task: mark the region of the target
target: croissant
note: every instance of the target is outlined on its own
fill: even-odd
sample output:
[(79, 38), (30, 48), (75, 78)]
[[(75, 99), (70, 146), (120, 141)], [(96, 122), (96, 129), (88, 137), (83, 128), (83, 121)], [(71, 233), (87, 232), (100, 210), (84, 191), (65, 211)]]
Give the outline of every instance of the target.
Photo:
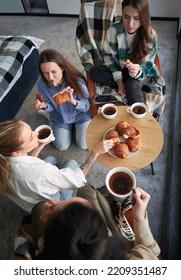
[(122, 63), (125, 65), (128, 65), (133, 63), (128, 59)]
[(52, 100), (54, 101), (59, 105), (63, 104), (69, 101), (69, 98), (67, 94), (67, 88), (64, 89), (58, 93), (54, 95), (53, 94)]
[(141, 144), (141, 140), (139, 139), (128, 138), (126, 141), (127, 146), (128, 144), (129, 150), (130, 152), (134, 152), (138, 150), (140, 148)]
[(130, 137), (134, 139), (140, 140), (141, 139), (140, 132), (137, 128), (134, 127), (135, 131), (135, 133), (131, 136)]
[(41, 93), (38, 93), (36, 97), (36, 100), (39, 100), (40, 102), (44, 102), (44, 100)]
[(114, 149), (115, 154), (117, 157), (122, 159), (127, 158), (127, 157), (129, 153), (128, 145), (124, 143), (119, 143), (121, 144), (116, 145)]
[(134, 127), (132, 126), (128, 126), (122, 130), (122, 136), (127, 139), (127, 138), (131, 137), (136, 134), (136, 131)]
[(106, 139), (110, 139), (115, 137), (119, 137), (119, 136), (118, 132), (114, 129), (112, 129), (108, 131), (105, 136)]
[(125, 121), (120, 121), (120, 122), (116, 124), (116, 129), (119, 134), (122, 135), (122, 130), (128, 126), (130, 125)]
[(114, 144), (113, 143), (113, 148), (120, 143), (120, 137), (115, 137), (110, 139), (113, 140)]

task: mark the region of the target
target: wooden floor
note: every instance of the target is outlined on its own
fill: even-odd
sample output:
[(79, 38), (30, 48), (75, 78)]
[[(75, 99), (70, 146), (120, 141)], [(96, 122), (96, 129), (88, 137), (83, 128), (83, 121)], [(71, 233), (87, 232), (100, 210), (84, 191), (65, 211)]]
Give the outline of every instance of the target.
[(166, 230), (165, 247), (164, 258), (167, 259), (177, 260), (181, 260), (181, 167), (181, 107), (181, 33), (178, 39), (178, 48), (177, 71), (177, 83), (175, 93), (175, 105), (173, 109), (173, 122), (174, 124), (171, 135), (171, 146), (172, 148), (169, 161), (170, 161), (169, 179), (167, 192), (168, 190), (167, 202), (165, 206), (166, 218)]

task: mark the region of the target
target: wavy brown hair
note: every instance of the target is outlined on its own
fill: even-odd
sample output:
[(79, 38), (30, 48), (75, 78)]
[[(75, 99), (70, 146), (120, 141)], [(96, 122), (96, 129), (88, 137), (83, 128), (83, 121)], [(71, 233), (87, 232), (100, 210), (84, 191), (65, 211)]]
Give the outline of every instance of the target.
[(13, 119), (12, 120), (8, 120), (0, 123), (0, 179), (0, 193), (7, 193), (8, 191), (7, 181), (11, 173), (11, 168), (9, 163), (7, 162), (6, 157), (11, 156), (13, 152), (18, 151), (21, 149), (22, 142), (21, 138), (22, 124), (21, 120)]
[(39, 70), (42, 78), (47, 86), (49, 86), (49, 84), (45, 77), (44, 76), (41, 70), (41, 65), (42, 63), (53, 62), (57, 64), (63, 71), (63, 77), (64, 81), (67, 81), (70, 87), (73, 88), (76, 93), (82, 95), (80, 96), (84, 96), (84, 93), (78, 81), (78, 78), (81, 78), (86, 84), (86, 80), (83, 74), (70, 63), (62, 54), (55, 50), (51, 49), (46, 49), (40, 54), (39, 61)]
[(130, 60), (136, 63), (141, 63), (143, 62), (145, 57), (149, 51), (150, 50), (148, 46), (148, 45), (152, 39), (154, 32), (155, 32), (151, 24), (148, 0), (123, 0), (122, 5), (122, 9), (123, 11), (126, 6), (131, 6), (136, 9), (139, 15), (140, 19), (141, 26), (137, 30), (135, 38), (132, 45), (132, 51), (130, 56)]

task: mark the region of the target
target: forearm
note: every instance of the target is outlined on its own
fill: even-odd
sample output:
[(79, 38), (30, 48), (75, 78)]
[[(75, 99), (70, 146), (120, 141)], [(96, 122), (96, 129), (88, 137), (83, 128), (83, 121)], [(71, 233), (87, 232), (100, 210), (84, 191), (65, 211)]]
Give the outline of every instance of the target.
[(46, 145), (42, 143), (43, 144), (41, 144), (29, 153), (30, 156), (34, 157), (38, 157), (39, 154), (44, 147)]
[(87, 175), (89, 171), (96, 159), (98, 155), (98, 153), (94, 152), (93, 150), (85, 162), (81, 165), (80, 169), (81, 169), (85, 176)]
[(90, 103), (89, 100), (84, 98), (85, 99), (83, 99), (78, 100), (77, 98), (76, 103), (77, 101), (76, 109), (82, 112), (88, 112), (90, 107)]
[(160, 253), (160, 249), (156, 241), (155, 241), (150, 229), (148, 220), (147, 213), (146, 214), (145, 219), (142, 221), (138, 221), (135, 219), (133, 219), (134, 227), (135, 236), (136, 240), (135, 241), (135, 245), (138, 244), (142, 244), (148, 248), (152, 250), (152, 251), (155, 255), (159, 255)]
[(113, 140), (109, 139), (110, 140), (104, 140), (97, 144), (96, 146), (91, 153), (88, 158), (85, 162), (80, 168), (86, 177), (91, 167), (99, 155), (103, 154), (107, 152), (112, 148), (114, 143)]

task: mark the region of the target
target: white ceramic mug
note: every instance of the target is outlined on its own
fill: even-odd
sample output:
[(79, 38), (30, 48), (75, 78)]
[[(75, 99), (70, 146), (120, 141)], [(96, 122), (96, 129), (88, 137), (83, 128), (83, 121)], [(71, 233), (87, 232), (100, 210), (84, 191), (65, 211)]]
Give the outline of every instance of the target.
[(118, 109), (116, 105), (111, 103), (106, 103), (108, 104), (105, 104), (101, 107), (98, 108), (98, 112), (101, 113), (102, 113), (103, 117), (107, 119), (112, 119), (117, 115)]
[(146, 114), (148, 112), (148, 108), (145, 104), (140, 102), (137, 102), (133, 104), (127, 108), (127, 112), (132, 114), (133, 117), (138, 118), (143, 118)]
[(41, 143), (45, 143), (50, 142), (55, 140), (55, 139), (52, 128), (48, 125), (41, 125), (34, 130), (37, 131), (38, 133), (39, 142)]
[(137, 188), (136, 187), (136, 178), (133, 172), (127, 168), (123, 167), (115, 167), (109, 171), (106, 177), (106, 186), (109, 192), (114, 196), (115, 200), (123, 202), (122, 201), (131, 196), (133, 189)]

